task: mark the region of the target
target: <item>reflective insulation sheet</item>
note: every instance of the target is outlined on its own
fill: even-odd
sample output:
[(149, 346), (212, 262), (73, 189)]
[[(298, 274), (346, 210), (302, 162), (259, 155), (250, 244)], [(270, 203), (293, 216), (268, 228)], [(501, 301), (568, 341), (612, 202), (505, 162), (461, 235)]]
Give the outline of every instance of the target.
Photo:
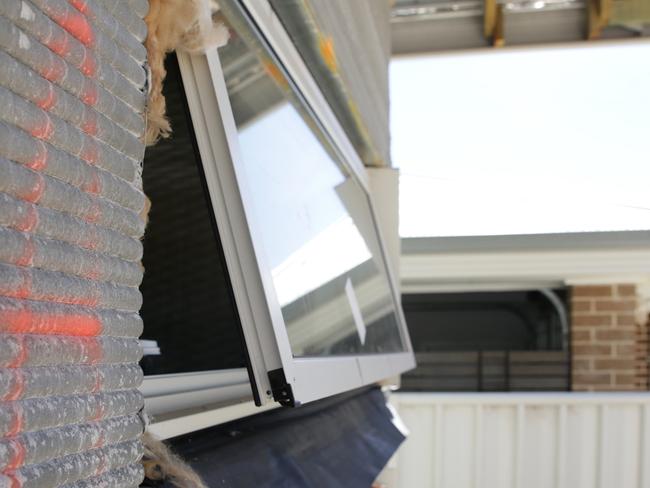
[(3, 0), (0, 4), (0, 487), (22, 488), (79, 487), (137, 487), (144, 476), (140, 467), (143, 399), (138, 389), (143, 377), (138, 363), (142, 354), (138, 339), (142, 331), (140, 283), (143, 277), (141, 240), (145, 225), (141, 213), (145, 205), (141, 179), (144, 133), (146, 30), (143, 18), (148, 8), (147, 0)]

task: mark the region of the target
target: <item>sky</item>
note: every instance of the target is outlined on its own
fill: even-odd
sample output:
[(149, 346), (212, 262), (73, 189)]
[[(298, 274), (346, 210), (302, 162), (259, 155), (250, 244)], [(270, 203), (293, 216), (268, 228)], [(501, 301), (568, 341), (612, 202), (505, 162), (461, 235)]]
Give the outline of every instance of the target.
[(497, 235), (650, 229), (650, 41), (524, 49), (506, 49), (395, 58), (390, 65), (392, 161), (400, 170), (400, 233), (403, 237)]

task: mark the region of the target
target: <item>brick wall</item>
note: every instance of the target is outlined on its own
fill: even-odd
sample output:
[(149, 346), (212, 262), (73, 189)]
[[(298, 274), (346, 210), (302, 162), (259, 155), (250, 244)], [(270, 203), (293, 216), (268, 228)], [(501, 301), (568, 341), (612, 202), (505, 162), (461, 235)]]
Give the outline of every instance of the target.
[(573, 384), (573, 391), (628, 391), (648, 389), (648, 325), (646, 320), (641, 325), (635, 317), (637, 306), (636, 285), (624, 284), (605, 285), (573, 286), (571, 293), (571, 317)]

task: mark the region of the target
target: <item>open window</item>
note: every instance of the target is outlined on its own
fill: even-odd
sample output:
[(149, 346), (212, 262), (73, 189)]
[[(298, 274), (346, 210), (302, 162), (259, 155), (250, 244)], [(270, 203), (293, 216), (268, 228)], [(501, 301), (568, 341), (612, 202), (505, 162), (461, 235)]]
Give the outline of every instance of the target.
[(147, 399), (149, 412), (155, 415), (210, 404), (244, 400), (252, 397), (246, 370), (246, 351), (220, 236), (207, 187), (202, 159), (197, 147), (185, 89), (176, 55), (171, 53), (166, 60), (167, 77), (164, 89), (168, 116), (173, 127), (173, 135), (146, 150), (143, 179), (144, 190), (152, 202), (144, 244), (143, 262), (145, 274), (141, 287), (143, 302), (141, 313), (146, 326), (142, 336), (144, 355), (141, 363), (145, 376), (143, 390)]
[[(243, 367), (247, 367), (254, 400), (259, 406), (273, 400), (290, 407), (356, 388), (399, 374), (415, 365), (412, 350), (372, 205), (365, 170), (274, 14), (255, 5), (224, 2), (223, 9), (232, 32), (228, 45), (199, 56), (178, 55), (178, 70), (191, 124), (186, 128), (185, 155), (173, 153), (183, 136), (176, 121), (170, 148), (159, 151), (170, 160), (167, 170), (161, 162), (145, 164), (145, 192), (152, 165), (159, 165), (158, 198), (167, 199), (166, 211), (152, 194), (151, 240), (145, 239), (145, 257), (157, 240), (171, 241), (170, 227), (186, 236), (167, 243), (156, 265), (156, 299), (147, 305), (147, 277), (143, 285), (145, 338), (153, 341), (151, 364), (150, 391), (172, 393), (182, 382), (185, 393), (196, 388), (212, 404), (225, 399), (210, 397), (217, 390), (241, 394)], [(148, 273), (153, 257), (144, 258)], [(193, 194), (193, 203), (181, 196)], [(166, 184), (172, 178), (177, 186)]]

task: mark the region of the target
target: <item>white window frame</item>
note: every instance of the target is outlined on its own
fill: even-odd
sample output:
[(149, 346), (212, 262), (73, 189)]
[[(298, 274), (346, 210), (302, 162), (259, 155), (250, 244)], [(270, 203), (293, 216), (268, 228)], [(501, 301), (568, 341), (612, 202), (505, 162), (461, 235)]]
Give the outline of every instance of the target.
[[(288, 405), (301, 404), (374, 383), (399, 374), (415, 366), (415, 362), (392, 270), (380, 235), (382, 251), (401, 335), (404, 343), (404, 352), (311, 358), (293, 358), (280, 306), (274, 291), (270, 270), (260, 252), (254, 251), (262, 243), (254, 221), (249, 221), (251, 200), (243, 178), (239, 173), (243, 170), (237, 131), (217, 50), (213, 49), (202, 55), (179, 54), (178, 58), (200, 153), (239, 313), (247, 348), (254, 399), (259, 406), (275, 400)], [(257, 0), (243, 3), (289, 76), (342, 156), (342, 162), (356, 178), (366, 193), (370, 195), (368, 174), (336, 118), (268, 2)], [(286, 383), (270, 385), (269, 372), (282, 371)], [(371, 209), (378, 235), (377, 219)]]

